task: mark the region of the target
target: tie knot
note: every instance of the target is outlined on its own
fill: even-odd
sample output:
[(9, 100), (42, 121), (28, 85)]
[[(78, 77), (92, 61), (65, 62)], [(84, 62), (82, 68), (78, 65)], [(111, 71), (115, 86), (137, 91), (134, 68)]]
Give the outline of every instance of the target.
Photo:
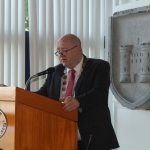
[(71, 74), (74, 74), (75, 72), (74, 68), (73, 70), (72, 68), (70, 71)]

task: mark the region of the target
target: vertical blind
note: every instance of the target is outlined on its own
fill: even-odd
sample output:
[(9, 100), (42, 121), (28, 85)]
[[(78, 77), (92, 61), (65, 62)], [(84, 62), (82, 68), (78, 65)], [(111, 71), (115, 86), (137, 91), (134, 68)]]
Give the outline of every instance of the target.
[(25, 67), (24, 69), (25, 63), (25, 49), (24, 51), (25, 43), (25, 1), (23, 0), (0, 0), (0, 83), (9, 86), (13, 86), (24, 87), (25, 81)]
[[(59, 38), (65, 34), (71, 33), (77, 35), (81, 39), (83, 52), (87, 57), (98, 58), (104, 58), (104, 31), (105, 21), (104, 17), (105, 13), (105, 0), (38, 0), (34, 1), (32, 0), (28, 0), (29, 10), (29, 23), (30, 45), (30, 75), (33, 75), (48, 68), (49, 67), (57, 65), (59, 62), (58, 58), (53, 54), (56, 50), (56, 43)], [(31, 81), (31, 90), (38, 90), (44, 82), (45, 75), (36, 79)]]

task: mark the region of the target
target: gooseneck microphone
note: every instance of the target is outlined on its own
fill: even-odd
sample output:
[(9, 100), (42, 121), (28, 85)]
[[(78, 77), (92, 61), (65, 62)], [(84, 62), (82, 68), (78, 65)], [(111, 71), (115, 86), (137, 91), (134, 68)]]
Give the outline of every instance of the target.
[(91, 134), (89, 140), (86, 150), (89, 150), (90, 147), (95, 138), (93, 134)]
[(24, 88), (26, 90), (31, 79), (35, 78), (42, 75), (53, 73), (55, 70), (55, 68), (53, 67), (51, 67), (46, 70), (38, 73), (30, 77), (27, 81)]

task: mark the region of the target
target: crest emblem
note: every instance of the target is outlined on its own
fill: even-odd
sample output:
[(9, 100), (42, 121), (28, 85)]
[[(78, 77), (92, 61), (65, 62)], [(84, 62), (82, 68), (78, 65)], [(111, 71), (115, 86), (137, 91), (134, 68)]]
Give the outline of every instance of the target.
[[(111, 17), (110, 22), (110, 49), (109, 53), (110, 55), (111, 77), (111, 89), (114, 95), (119, 102), (124, 106), (130, 109), (150, 109), (150, 33), (150, 12), (147, 11), (147, 9), (150, 9), (149, 7), (143, 7), (143, 8), (134, 9), (120, 12), (119, 13), (115, 13), (113, 17)], [(142, 9), (142, 13), (139, 12)]]
[(5, 116), (1, 109), (0, 110), (0, 138), (4, 135), (7, 129), (7, 121)]

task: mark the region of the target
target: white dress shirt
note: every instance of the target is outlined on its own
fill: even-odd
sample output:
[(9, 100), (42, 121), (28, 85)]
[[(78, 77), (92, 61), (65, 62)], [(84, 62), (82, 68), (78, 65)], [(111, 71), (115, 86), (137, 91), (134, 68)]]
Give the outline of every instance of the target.
[[(83, 55), (82, 58), (79, 64), (73, 68), (76, 72), (75, 73), (75, 78), (73, 88), (74, 89), (76, 85), (78, 79), (81, 74), (81, 72), (83, 61)], [(62, 76), (61, 80), (60, 93), (60, 99), (63, 99), (66, 91), (62, 91), (63, 85), (64, 80)], [(67, 88), (69, 77), (70, 79), (70, 70), (72, 69), (67, 68), (67, 72), (66, 73), (67, 77), (67, 81), (66, 86)], [(78, 140), (81, 140), (81, 135), (80, 137), (79, 129), (78, 131)], [(73, 89), (73, 97), (75, 97), (75, 92)]]

